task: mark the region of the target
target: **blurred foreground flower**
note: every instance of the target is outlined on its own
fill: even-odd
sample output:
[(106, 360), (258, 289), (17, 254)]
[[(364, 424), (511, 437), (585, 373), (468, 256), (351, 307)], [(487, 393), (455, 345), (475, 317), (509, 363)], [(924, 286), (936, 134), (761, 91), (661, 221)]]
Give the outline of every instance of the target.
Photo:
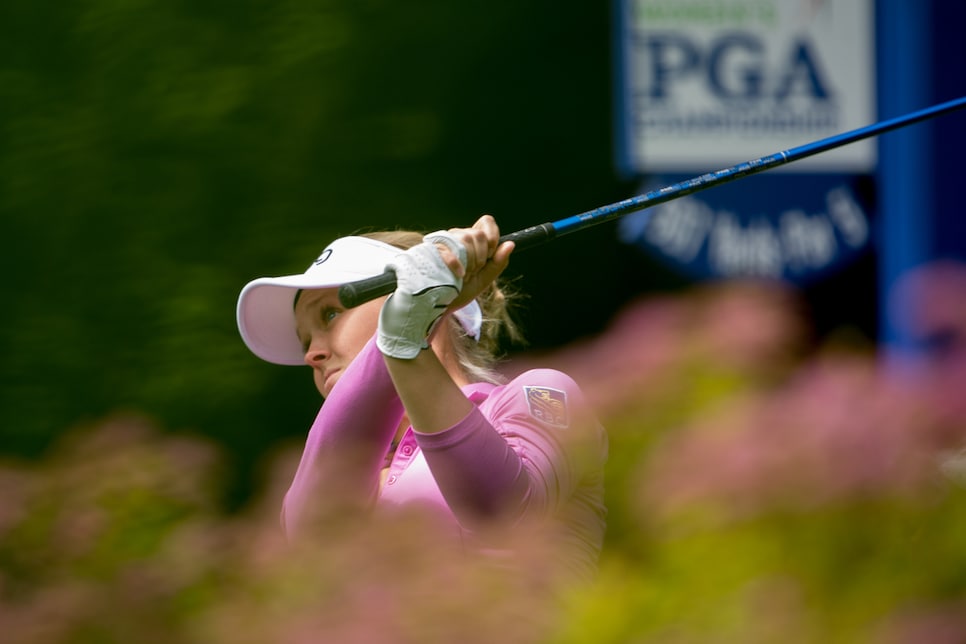
[[(230, 516), (217, 506), (220, 454), (202, 441), (167, 434), (140, 418), (121, 417), (73, 433), (43, 462), (0, 467), (0, 633), (4, 643), (63, 642), (307, 643), (324, 642), (781, 642), (966, 642), (961, 609), (966, 601), (966, 492), (940, 455), (963, 448), (966, 422), (959, 405), (961, 383), (937, 377), (893, 378), (870, 355), (824, 351), (810, 358), (805, 350), (806, 325), (793, 296), (779, 288), (746, 285), (633, 303), (606, 333), (536, 360), (571, 372), (597, 404), (612, 443), (607, 473), (608, 533), (598, 582), (589, 589), (556, 587), (557, 559), (536, 527), (493, 528), (493, 537), (519, 556), (473, 560), (438, 538), (433, 518), (415, 510), (366, 518), (329, 514), (305, 540), (285, 541), (277, 522), (281, 498), (293, 474), (299, 450), (283, 451), (268, 467), (263, 491), (247, 508)], [(510, 368), (527, 368), (521, 357)]]
[[(724, 289), (695, 300), (686, 298), (669, 305), (709, 325), (691, 325), (669, 352), (675, 354), (649, 382), (663, 393), (656, 399), (650, 391), (623, 390), (624, 410), (615, 408), (607, 421), (617, 467), (611, 470), (612, 547), (605, 551), (598, 594), (582, 602), (572, 617), (569, 642), (596, 632), (597, 642), (966, 642), (966, 624), (956, 612), (966, 598), (966, 492), (943, 455), (966, 446), (966, 417), (947, 401), (962, 400), (963, 380), (931, 377), (900, 378), (880, 365), (874, 355), (828, 347), (811, 356), (797, 350), (802, 331), (792, 307), (768, 297), (749, 300), (747, 291)], [(765, 321), (760, 342), (742, 343), (755, 327)], [(943, 375), (963, 366), (944, 362)], [(623, 385), (602, 381), (600, 390)], [(625, 352), (638, 350), (625, 338)], [(714, 320), (701, 314), (718, 310)], [(767, 308), (778, 302), (778, 315)]]
[[(367, 519), (331, 515), (316, 534), (296, 543), (286, 542), (278, 523), (278, 483), (246, 513), (227, 517), (216, 508), (218, 453), (200, 441), (165, 435), (139, 418), (119, 418), (70, 436), (48, 460), (36, 466), (7, 466), (0, 471), (0, 620), (4, 643), (49, 642), (382, 642), (409, 641), (450, 642), (535, 641), (550, 629), (553, 603), (551, 555), (536, 538), (517, 544), (528, 565), (523, 575), (512, 560), (473, 560), (432, 536), (444, 532), (417, 510)], [(282, 482), (291, 475), (288, 461), (272, 476)], [(514, 540), (525, 537), (516, 532), (495, 538)]]
[(161, 437), (144, 419), (116, 418), (96, 427), (81, 428), (66, 436), (48, 459), (34, 466), (7, 466), (0, 474), (3, 481), (0, 526), (0, 622), (4, 627), (4, 642), (119, 641), (129, 638), (145, 642), (166, 641), (167, 624), (182, 610), (175, 598), (198, 581), (199, 570), (170, 565), (162, 557), (172, 537), (187, 521), (212, 516), (217, 455), (214, 449), (196, 439)]
[(911, 501), (934, 493), (939, 475), (938, 458), (943, 449), (962, 444), (966, 431), (933, 412), (925, 398), (881, 374), (869, 361), (838, 357), (804, 367), (785, 387), (736, 400), (675, 433), (649, 458), (653, 463), (641, 485), (647, 504), (666, 511), (703, 501), (714, 501), (721, 510), (739, 515), (768, 511), (809, 509), (867, 498), (904, 498)]
[(781, 284), (748, 282), (699, 289), (685, 296), (650, 297), (629, 303), (600, 335), (582, 340), (550, 353), (523, 356), (511, 362), (506, 371), (516, 374), (534, 366), (557, 368), (573, 376), (581, 386), (602, 417), (627, 414), (628, 410), (641, 411), (641, 405), (675, 403), (696, 393), (695, 380), (705, 384), (711, 381), (746, 384), (774, 380), (792, 367), (801, 353), (808, 331), (806, 321), (795, 298)]

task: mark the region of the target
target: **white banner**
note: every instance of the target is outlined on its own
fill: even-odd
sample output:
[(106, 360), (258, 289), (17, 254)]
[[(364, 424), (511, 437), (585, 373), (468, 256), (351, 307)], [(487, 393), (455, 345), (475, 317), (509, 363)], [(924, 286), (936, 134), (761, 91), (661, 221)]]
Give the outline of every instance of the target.
[[(621, 42), (622, 164), (633, 172), (680, 172), (714, 170), (875, 123), (874, 0), (622, 0), (620, 35)], [(875, 140), (865, 140), (784, 166), (777, 171), (870, 173), (876, 166)]]

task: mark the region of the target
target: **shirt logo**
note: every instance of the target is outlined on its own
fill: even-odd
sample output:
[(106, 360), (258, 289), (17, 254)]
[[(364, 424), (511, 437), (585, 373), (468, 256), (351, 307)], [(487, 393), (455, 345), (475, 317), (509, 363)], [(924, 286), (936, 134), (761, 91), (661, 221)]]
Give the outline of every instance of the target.
[(540, 421), (553, 426), (564, 428), (569, 427), (569, 422), (565, 391), (544, 387), (524, 386), (524, 391), (527, 401), (530, 415)]

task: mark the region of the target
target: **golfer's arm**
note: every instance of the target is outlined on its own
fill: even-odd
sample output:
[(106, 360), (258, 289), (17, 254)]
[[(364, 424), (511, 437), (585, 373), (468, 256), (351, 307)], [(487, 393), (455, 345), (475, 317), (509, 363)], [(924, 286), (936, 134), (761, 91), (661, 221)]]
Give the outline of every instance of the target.
[(424, 350), (415, 358), (410, 360), (400, 359), (384, 356), (390, 376), (408, 417), (414, 429), (423, 433), (436, 433), (455, 425), (469, 414), (473, 406), (450, 376), (432, 350)]

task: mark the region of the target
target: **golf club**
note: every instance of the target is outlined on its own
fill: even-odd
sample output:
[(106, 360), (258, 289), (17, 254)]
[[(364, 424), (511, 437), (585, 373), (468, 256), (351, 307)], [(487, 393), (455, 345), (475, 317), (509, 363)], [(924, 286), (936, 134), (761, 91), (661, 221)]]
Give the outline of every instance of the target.
[[(569, 234), (588, 227), (610, 221), (626, 214), (657, 205), (747, 176), (755, 174), (864, 139), (966, 107), (966, 96), (907, 114), (738, 164), (718, 171), (712, 172), (566, 218), (529, 227), (500, 237), (500, 242), (515, 241), (517, 251), (533, 247), (562, 235)], [(390, 269), (380, 275), (342, 285), (339, 290), (339, 299), (343, 306), (351, 308), (380, 296), (392, 293), (396, 287), (396, 276)]]

